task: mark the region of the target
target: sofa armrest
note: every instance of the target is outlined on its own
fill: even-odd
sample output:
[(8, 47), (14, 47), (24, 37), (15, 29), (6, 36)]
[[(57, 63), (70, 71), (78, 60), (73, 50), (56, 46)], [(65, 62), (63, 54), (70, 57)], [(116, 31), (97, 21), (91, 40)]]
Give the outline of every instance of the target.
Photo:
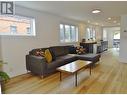
[(33, 73), (41, 76), (45, 74), (47, 69), (47, 65), (46, 61), (44, 57), (40, 57), (31, 55), (26, 55), (26, 69), (32, 72)]

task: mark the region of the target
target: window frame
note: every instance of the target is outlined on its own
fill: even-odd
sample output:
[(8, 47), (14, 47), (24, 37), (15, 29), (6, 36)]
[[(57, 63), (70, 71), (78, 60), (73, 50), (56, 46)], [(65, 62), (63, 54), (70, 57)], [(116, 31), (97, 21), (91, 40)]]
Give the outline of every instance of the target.
[[(67, 24), (60, 23), (59, 25), (59, 29), (60, 33), (59, 31), (60, 35), (61, 35), (61, 30), (60, 25), (63, 25), (63, 29), (64, 33), (63, 32), (64, 36), (64, 38), (62, 42), (61, 40), (61, 36), (58, 36), (60, 37), (60, 43), (75, 43), (79, 41), (79, 36), (78, 38), (79, 32), (78, 34), (79, 30), (79, 27), (77, 25)], [(70, 28), (70, 41), (68, 42), (65, 41), (66, 37), (65, 38), (66, 35), (65, 30), (66, 32), (65, 25), (68, 25)], [(72, 28), (70, 27), (74, 26), (75, 28), (75, 41), (71, 41), (73, 40), (72, 37)]]

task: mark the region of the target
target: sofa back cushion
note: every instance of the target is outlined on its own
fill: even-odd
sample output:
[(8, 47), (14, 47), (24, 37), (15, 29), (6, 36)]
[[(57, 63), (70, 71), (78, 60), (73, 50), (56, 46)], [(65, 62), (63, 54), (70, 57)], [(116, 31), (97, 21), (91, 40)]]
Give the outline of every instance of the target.
[(69, 47), (71, 46), (63, 46), (64, 48), (64, 52), (65, 54), (69, 54)]
[(73, 45), (69, 45), (65, 46), (54, 46), (47, 48), (40, 48), (34, 49), (29, 52), (30, 55), (35, 55), (35, 57), (38, 51), (45, 52), (46, 49), (49, 49), (50, 53), (51, 51), (52, 57), (53, 62), (56, 58), (57, 57), (65, 55), (70, 53), (70, 47), (73, 47)]
[(54, 46), (49, 48), (53, 51), (55, 57), (57, 57), (65, 55), (69, 53), (69, 51), (67, 47), (65, 46)]
[(39, 51), (44, 52), (45, 52), (46, 49), (49, 49), (47, 48), (36, 48), (38, 49), (34, 49), (29, 52), (30, 55), (37, 55), (37, 52), (41, 52)]

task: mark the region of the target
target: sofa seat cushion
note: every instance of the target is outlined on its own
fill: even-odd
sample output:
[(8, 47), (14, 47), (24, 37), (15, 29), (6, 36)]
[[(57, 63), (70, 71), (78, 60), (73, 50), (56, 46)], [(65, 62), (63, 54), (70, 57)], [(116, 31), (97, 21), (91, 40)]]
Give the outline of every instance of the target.
[(58, 58), (64, 60), (65, 64), (68, 63), (72, 62), (76, 60), (77, 60), (77, 58), (75, 54), (69, 54), (65, 55)]
[(77, 59), (90, 61), (96, 62), (94, 61), (99, 60), (100, 56), (100, 54), (84, 54), (82, 55), (75, 55), (79, 58)]
[(47, 68), (50, 69), (56, 69), (58, 67), (63, 65), (64, 64), (64, 60), (59, 58), (60, 59), (56, 58), (56, 60), (51, 62), (52, 63), (47, 64)]

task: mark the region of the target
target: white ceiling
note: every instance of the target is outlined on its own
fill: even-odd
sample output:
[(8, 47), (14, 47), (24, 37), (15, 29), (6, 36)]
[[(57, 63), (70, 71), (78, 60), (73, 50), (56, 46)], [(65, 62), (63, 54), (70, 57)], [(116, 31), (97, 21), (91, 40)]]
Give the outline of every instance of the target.
[[(37, 10), (44, 12), (44, 11), (50, 13), (61, 16), (77, 20), (84, 21), (88, 21), (89, 19), (90, 23), (98, 24), (96, 23), (100, 24), (98, 25), (111, 26), (118, 25), (120, 22), (120, 16), (126, 14), (127, 14), (127, 1), (28, 1), (30, 2), (22, 1), (18, 1), (17, 0), (16, 5)], [(98, 14), (93, 14), (90, 12), (94, 9), (100, 9), (102, 12)], [(106, 18), (111, 17), (112, 19), (110, 21)], [(118, 21), (116, 22), (118, 23), (113, 23), (114, 20)]]

